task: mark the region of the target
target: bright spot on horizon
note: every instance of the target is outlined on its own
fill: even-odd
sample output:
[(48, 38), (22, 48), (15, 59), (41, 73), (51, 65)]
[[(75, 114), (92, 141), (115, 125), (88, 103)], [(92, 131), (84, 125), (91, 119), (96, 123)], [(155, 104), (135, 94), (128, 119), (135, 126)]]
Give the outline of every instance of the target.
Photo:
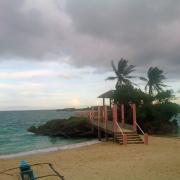
[(78, 108), (76, 107), (80, 107), (81, 103), (79, 98), (73, 98), (72, 101), (72, 106)]

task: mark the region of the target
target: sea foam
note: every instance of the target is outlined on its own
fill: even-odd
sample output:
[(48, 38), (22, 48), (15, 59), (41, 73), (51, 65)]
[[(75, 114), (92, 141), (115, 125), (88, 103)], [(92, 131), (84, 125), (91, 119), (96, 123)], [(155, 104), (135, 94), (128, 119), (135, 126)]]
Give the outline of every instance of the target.
[(82, 147), (91, 145), (96, 144), (101, 142), (97, 140), (91, 140), (89, 141), (79, 143), (66, 145), (54, 147), (43, 149), (34, 150), (25, 152), (18, 153), (14, 154), (2, 155), (1, 154), (0, 159), (7, 159), (19, 157), (30, 155), (40, 154), (45, 153), (58, 151), (70, 149), (74, 149)]

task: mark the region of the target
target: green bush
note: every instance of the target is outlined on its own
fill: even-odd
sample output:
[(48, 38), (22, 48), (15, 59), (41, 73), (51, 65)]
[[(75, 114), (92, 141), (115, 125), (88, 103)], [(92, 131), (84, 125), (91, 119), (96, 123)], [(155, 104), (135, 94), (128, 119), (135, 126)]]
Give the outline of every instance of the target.
[(171, 118), (179, 113), (180, 113), (180, 105), (176, 104), (169, 101), (174, 97), (171, 90), (161, 92), (159, 93), (155, 96), (154, 97), (141, 91), (140, 89), (135, 88), (132, 86), (122, 86), (118, 88), (117, 88), (114, 93), (114, 98), (113, 98), (115, 103), (120, 104), (122, 103), (125, 104), (125, 119), (126, 123), (132, 124), (132, 111), (130, 107), (130, 103), (135, 103), (137, 108), (137, 121), (144, 131), (149, 133), (150, 134), (165, 134), (176, 133), (178, 130), (178, 126), (176, 121), (170, 121)]
[(177, 133), (178, 129), (178, 126), (176, 121), (170, 121), (171, 118), (175, 115), (180, 112), (180, 106), (174, 103), (168, 102), (169, 103), (157, 104), (145, 105), (137, 108), (137, 120), (140, 125), (144, 130), (144, 131), (149, 133), (152, 134), (164, 134)]

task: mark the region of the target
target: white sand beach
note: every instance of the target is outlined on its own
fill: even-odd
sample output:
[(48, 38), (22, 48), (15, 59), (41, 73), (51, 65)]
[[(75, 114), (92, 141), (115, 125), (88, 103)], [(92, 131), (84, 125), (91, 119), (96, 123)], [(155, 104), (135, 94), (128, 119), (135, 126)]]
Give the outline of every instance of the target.
[[(52, 163), (55, 169), (64, 176), (66, 180), (83, 180), (87, 179), (104, 180), (111, 180), (109, 179), (118, 180), (161, 180), (159, 179), (168, 180), (170, 179), (175, 180), (180, 180), (180, 139), (176, 138), (156, 137), (150, 137), (150, 144), (148, 145), (140, 144), (142, 145), (129, 145), (125, 146), (121, 145), (111, 142), (105, 142), (101, 143), (73, 149), (60, 150), (55, 152), (44, 152), (44, 153), (28, 155), (19, 157), (15, 157), (8, 159), (0, 159), (0, 171), (13, 167), (18, 166), (20, 160), (24, 159), (32, 164), (42, 162), (47, 162)], [(34, 168), (35, 174), (42, 175), (50, 173), (50, 172), (47, 168), (43, 169), (41, 166)], [(6, 175), (0, 177), (0, 179), (5, 180), (11, 180), (16, 178)], [(49, 180), (56, 179), (54, 178), (44, 178)]]

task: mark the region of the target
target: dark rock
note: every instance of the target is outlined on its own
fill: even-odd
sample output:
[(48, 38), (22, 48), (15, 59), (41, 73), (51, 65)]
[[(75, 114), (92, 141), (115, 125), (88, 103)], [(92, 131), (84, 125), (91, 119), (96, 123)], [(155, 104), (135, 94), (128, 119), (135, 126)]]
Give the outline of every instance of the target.
[(92, 137), (94, 136), (91, 131), (91, 127), (89, 123), (88, 124), (88, 119), (84, 117), (71, 117), (68, 119), (61, 119), (51, 120), (44, 124), (37, 127), (33, 126), (28, 129), (28, 131), (38, 135), (56, 136), (60, 136), (68, 138), (69, 137)]

